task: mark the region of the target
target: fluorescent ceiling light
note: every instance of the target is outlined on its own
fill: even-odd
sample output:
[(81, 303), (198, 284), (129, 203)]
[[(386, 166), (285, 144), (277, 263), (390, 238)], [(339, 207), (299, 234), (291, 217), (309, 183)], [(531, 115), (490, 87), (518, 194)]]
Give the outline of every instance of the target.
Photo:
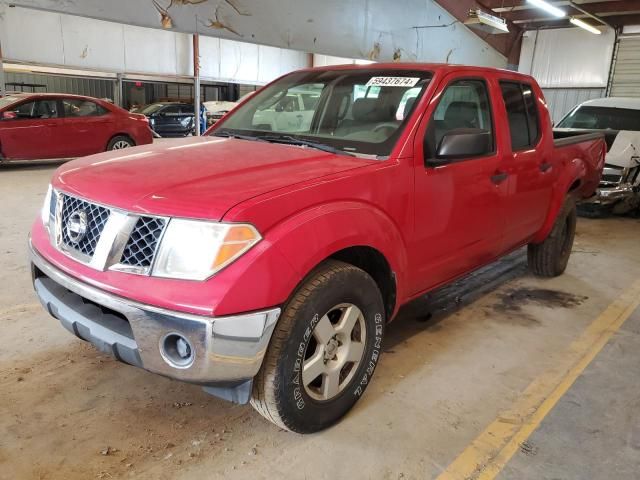
[(597, 35), (601, 34), (601, 31), (593, 26), (581, 20), (575, 18), (571, 18), (570, 23), (574, 25), (584, 29), (592, 33)]
[(528, 0), (528, 4), (529, 3), (539, 8), (544, 10), (554, 16), (561, 18), (566, 16), (565, 12), (543, 0)]
[(469, 11), (469, 17), (464, 22), (465, 25), (484, 31), (488, 33), (497, 34), (508, 33), (509, 31), (505, 19), (491, 15), (479, 9)]

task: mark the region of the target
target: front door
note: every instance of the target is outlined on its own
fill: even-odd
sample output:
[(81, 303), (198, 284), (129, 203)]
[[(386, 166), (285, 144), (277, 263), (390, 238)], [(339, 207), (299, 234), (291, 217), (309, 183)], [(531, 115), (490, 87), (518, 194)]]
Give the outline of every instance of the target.
[[(438, 103), (424, 119), (416, 140), (415, 177), (415, 233), (412, 245), (412, 254), (416, 275), (412, 282), (414, 294), (441, 284), (494, 259), (500, 252), (504, 225), (501, 213), (505, 175), (501, 168), (501, 158), (494, 126), (491, 90), (485, 79), (468, 77), (463, 72), (446, 77), (433, 98), (439, 98)], [(485, 154), (459, 157), (442, 166), (432, 166), (428, 159), (437, 159), (438, 147), (446, 134), (459, 129), (477, 132), (489, 132), (493, 140), (490, 149)]]
[(36, 100), (26, 101), (9, 108), (6, 112), (11, 112), (14, 118), (1, 120), (0, 127), (2, 131), (1, 140), (2, 155), (9, 159), (19, 160), (59, 158), (61, 156), (59, 146), (55, 140), (57, 132), (63, 120), (59, 116), (57, 100), (44, 98)]

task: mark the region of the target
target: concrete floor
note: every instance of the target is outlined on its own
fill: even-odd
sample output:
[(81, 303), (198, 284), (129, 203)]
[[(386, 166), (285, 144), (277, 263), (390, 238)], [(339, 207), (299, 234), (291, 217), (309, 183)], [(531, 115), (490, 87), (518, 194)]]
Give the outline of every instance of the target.
[[(435, 478), (496, 418), (520, 399), (528, 384), (558, 363), (570, 345), (640, 274), (639, 219), (580, 220), (573, 256), (565, 276), (549, 280), (536, 279), (526, 271), (521, 251), (457, 284), (409, 306), (388, 329), (384, 354), (372, 384), (354, 410), (338, 425), (320, 434), (301, 436), (278, 430), (247, 406), (235, 406), (204, 394), (198, 387), (171, 381), (116, 362), (69, 334), (41, 309), (31, 289), (26, 252), (27, 231), (37, 214), (54, 166), (33, 165), (0, 167), (0, 319), (4, 341), (0, 349), (0, 479), (177, 478), (323, 479), (327, 478), (416, 479)], [(583, 479), (636, 478), (640, 467), (640, 389), (636, 373), (640, 358), (640, 314), (636, 312), (600, 353), (501, 472), (500, 479)]]

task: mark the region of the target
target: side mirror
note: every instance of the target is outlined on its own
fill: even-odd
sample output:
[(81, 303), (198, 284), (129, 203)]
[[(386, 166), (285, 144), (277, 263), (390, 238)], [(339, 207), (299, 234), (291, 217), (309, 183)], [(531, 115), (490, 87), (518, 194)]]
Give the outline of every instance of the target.
[(17, 118), (17, 114), (15, 112), (11, 111), (4, 111), (6, 112), (2, 112), (2, 119), (5, 120), (10, 120), (15, 119)]
[(426, 165), (434, 167), (445, 165), (455, 160), (470, 157), (476, 157), (488, 154), (492, 151), (492, 133), (486, 130), (474, 128), (462, 128), (449, 131), (442, 138), (438, 146), (435, 159), (427, 159)]

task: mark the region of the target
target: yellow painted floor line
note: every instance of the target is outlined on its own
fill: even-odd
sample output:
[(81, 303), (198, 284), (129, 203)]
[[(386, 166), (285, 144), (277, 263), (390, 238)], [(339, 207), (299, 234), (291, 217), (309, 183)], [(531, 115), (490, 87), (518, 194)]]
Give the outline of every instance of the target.
[(533, 381), (509, 410), (500, 414), (438, 477), (438, 480), (488, 480), (496, 477), (525, 440), (535, 431), (545, 417), (580, 375), (640, 304), (640, 279), (608, 306), (569, 348), (552, 369), (544, 373)]

